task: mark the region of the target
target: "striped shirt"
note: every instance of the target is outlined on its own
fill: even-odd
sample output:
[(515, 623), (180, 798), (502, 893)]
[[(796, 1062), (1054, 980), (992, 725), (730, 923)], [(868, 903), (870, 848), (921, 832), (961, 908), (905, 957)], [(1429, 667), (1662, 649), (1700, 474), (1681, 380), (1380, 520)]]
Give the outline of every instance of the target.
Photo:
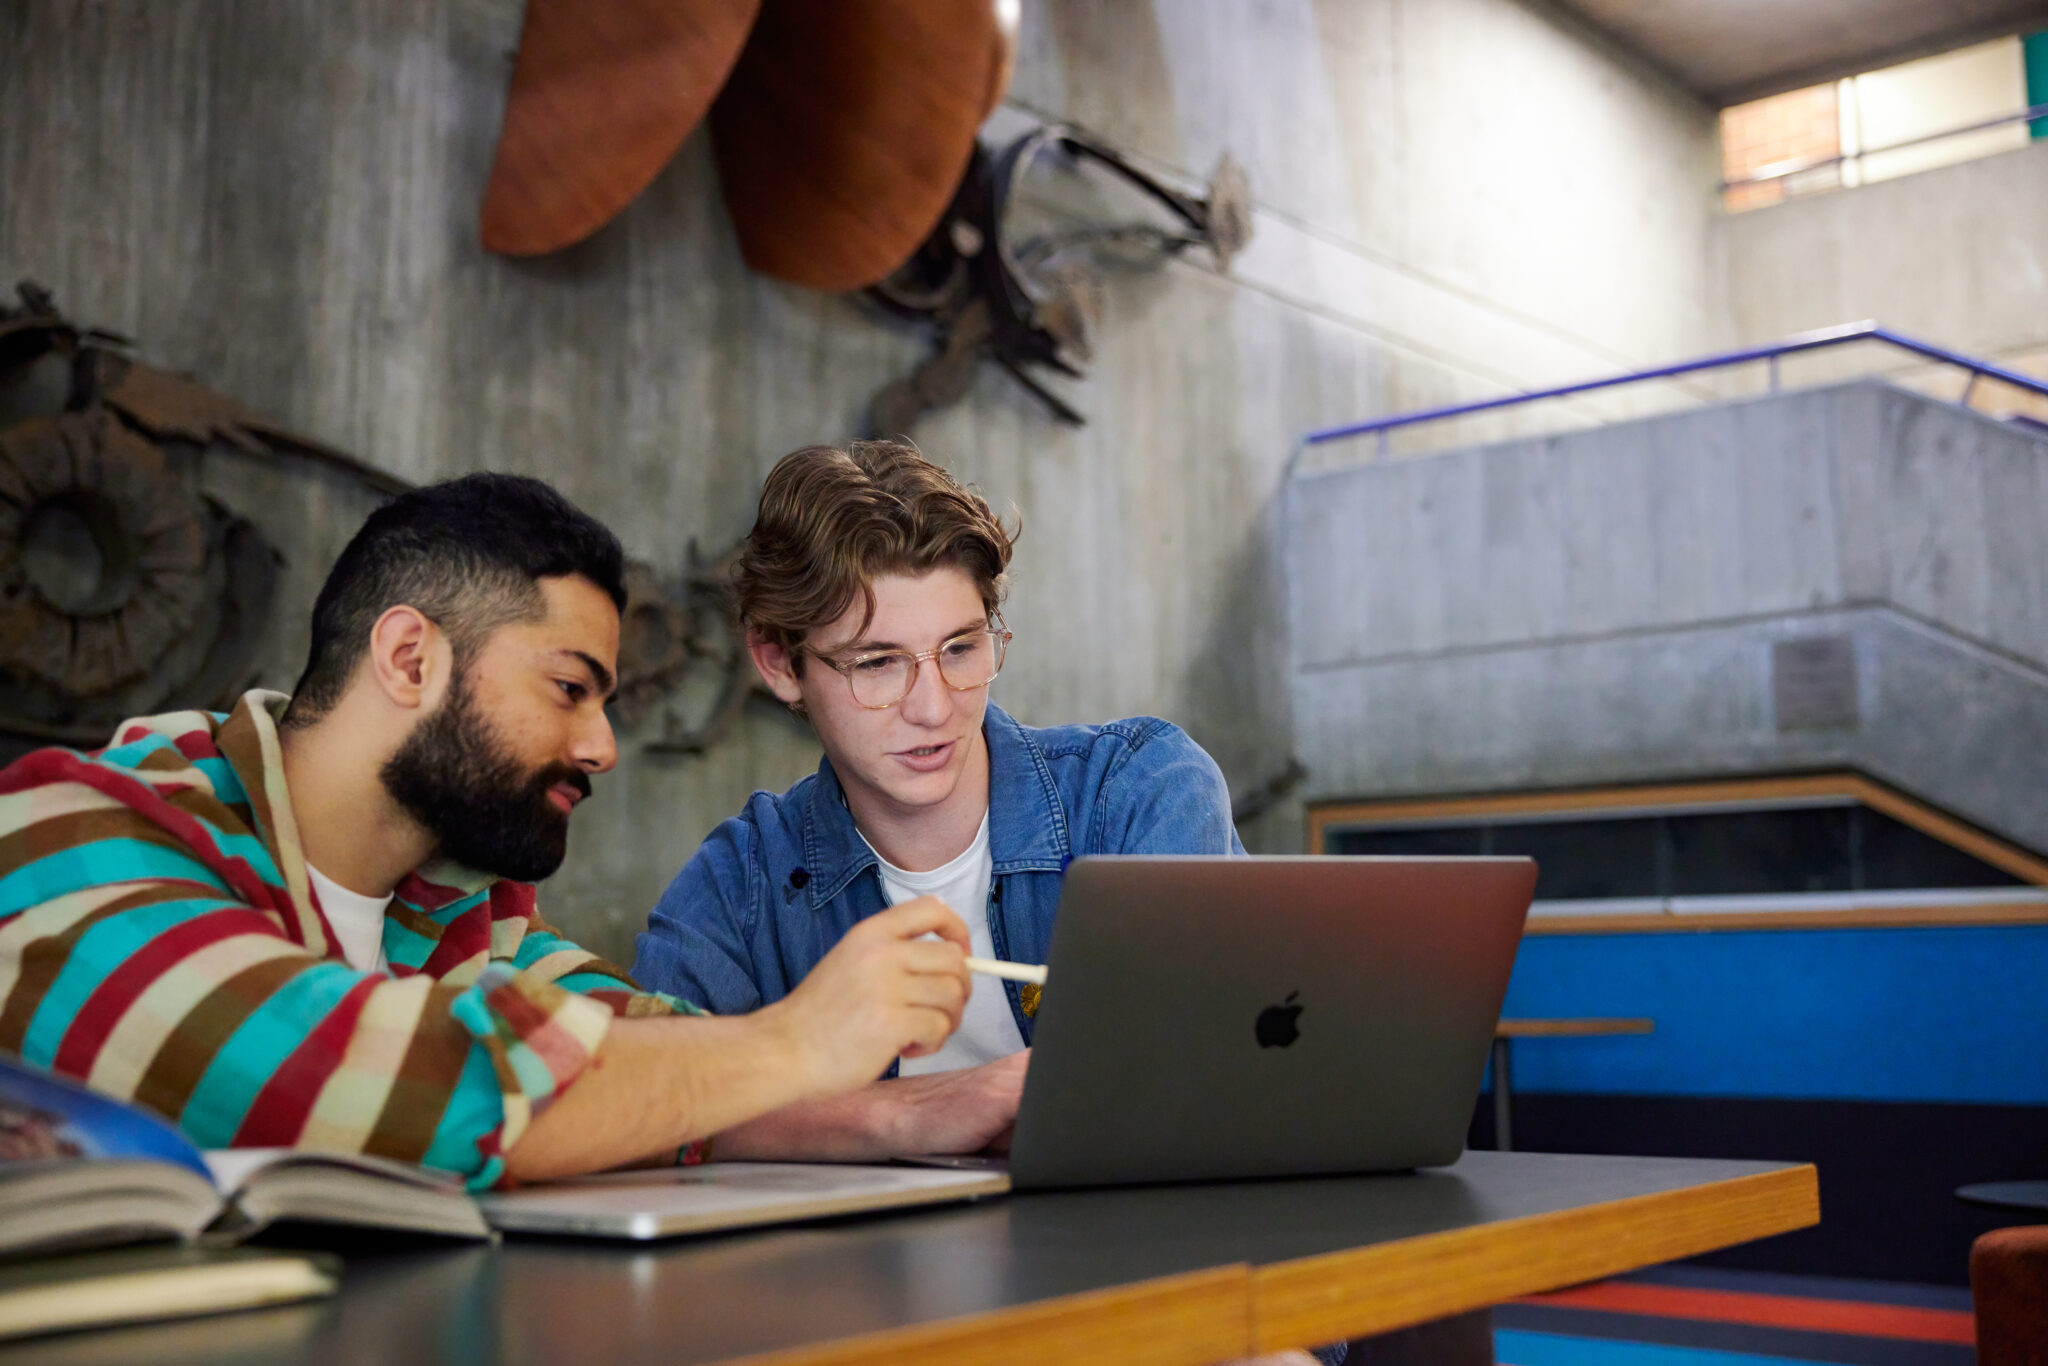
[(533, 886), (494, 879), (445, 861), (426, 864), (400, 883), (383, 924), (388, 973), (349, 968), (311, 890), (283, 770), (276, 722), (286, 698), (253, 690), (228, 715), (187, 712), (124, 722), (104, 751), (39, 750), (0, 771), (0, 1048), (171, 1118), (201, 1147), (279, 1146), (390, 1157), (465, 1174), (474, 1189), (494, 1184), (532, 1117), (581, 1073), (616, 1018), (696, 1009), (671, 997), (642, 993), (623, 972), (565, 940), (538, 917)]

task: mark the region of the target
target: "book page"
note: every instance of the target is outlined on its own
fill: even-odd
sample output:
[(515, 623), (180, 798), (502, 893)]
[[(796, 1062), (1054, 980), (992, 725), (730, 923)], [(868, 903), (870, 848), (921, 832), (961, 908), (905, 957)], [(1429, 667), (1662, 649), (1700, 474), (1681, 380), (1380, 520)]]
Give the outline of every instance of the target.
[(207, 1150), (202, 1155), (203, 1161), (212, 1174), (216, 1187), (225, 1193), (232, 1193), (240, 1189), (250, 1176), (278, 1160), (292, 1156), (293, 1150), (287, 1148), (269, 1147)]
[(267, 1147), (207, 1150), (202, 1156), (217, 1185), (225, 1194), (239, 1191), (253, 1178), (269, 1168), (283, 1164), (305, 1167), (325, 1167), (404, 1185), (458, 1191), (462, 1188), (459, 1176), (379, 1157)]
[(38, 1069), (16, 1059), (0, 1055), (0, 1162), (117, 1158), (165, 1161), (205, 1175), (208, 1170), (198, 1151), (175, 1127), (151, 1112), (95, 1093), (69, 1078)]

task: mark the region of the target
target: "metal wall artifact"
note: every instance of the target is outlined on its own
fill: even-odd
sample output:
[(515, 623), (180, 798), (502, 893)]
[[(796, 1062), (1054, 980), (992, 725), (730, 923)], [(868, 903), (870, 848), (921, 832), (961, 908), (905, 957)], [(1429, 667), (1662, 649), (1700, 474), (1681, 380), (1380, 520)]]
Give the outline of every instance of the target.
[[(1104, 276), (1109, 269), (1150, 266), (1199, 245), (1224, 269), (1249, 240), (1252, 226), (1249, 184), (1243, 172), (1226, 154), (1202, 199), (1175, 189), (1143, 171), (1110, 147), (1072, 130), (1051, 126), (1035, 129), (995, 152), (979, 144), (948, 210), (916, 253), (869, 292), (888, 309), (935, 327), (937, 349), (916, 371), (878, 391), (871, 404), (870, 427), (881, 435), (910, 431), (923, 413), (963, 398), (982, 359), (993, 360), (1064, 423), (1081, 424), (1084, 416), (1036, 380), (1028, 368), (1041, 367), (1076, 379), (1093, 352), (1091, 332), (1099, 318)], [(1039, 232), (1019, 224), (1027, 173), (1048, 167), (1071, 174), (1095, 172), (1136, 200), (1135, 205), (1094, 204), (1063, 215), (1046, 213)], [(1132, 210), (1164, 211), (1165, 224), (1128, 216)]]
[[(344, 453), (278, 427), (200, 383), (136, 362), (118, 334), (76, 326), (58, 312), (47, 292), (24, 282), (18, 307), (0, 306), (0, 760), (41, 744), (100, 745), (121, 719), (175, 709), (226, 710), (255, 680), (274, 610), (282, 557), (251, 522), (200, 489), (199, 467), (209, 449), (220, 445), (258, 456), (309, 459), (342, 471), (378, 494), (397, 494), (415, 486)], [(614, 710), (627, 725), (663, 706), (662, 732), (649, 749), (700, 753), (728, 731), (758, 688), (742, 637), (730, 612), (729, 553), (705, 564), (691, 547), (679, 584), (667, 585), (652, 566), (630, 561)]]
[(99, 744), (119, 719), (172, 706), (224, 706), (252, 681), (254, 660), (274, 590), (279, 557), (254, 526), (198, 490), (197, 457), (211, 440), (261, 443), (242, 409), (198, 386), (142, 366), (122, 354), (124, 338), (78, 327), (59, 315), (48, 293), (24, 282), (18, 308), (0, 307), (0, 735), (16, 742)]

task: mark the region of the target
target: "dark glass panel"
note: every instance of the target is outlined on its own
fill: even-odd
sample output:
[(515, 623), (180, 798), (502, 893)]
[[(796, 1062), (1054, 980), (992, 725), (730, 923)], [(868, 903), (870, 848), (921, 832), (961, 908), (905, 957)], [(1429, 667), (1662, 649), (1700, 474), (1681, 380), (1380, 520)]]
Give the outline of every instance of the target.
[(1684, 896), (1851, 891), (1851, 808), (1845, 806), (1668, 817), (1672, 846), (1670, 895)]
[(2020, 879), (1875, 810), (1858, 808), (1856, 814), (1860, 822), (1861, 885), (1867, 889), (1955, 888), (2025, 885)]
[(1418, 827), (1365, 830), (1338, 830), (1330, 832), (1326, 838), (1326, 848), (1330, 854), (1357, 856), (1472, 856), (1486, 852), (1483, 846), (1484, 826), (1468, 825), (1451, 827)]
[(1526, 855), (1536, 859), (1540, 868), (1535, 897), (1547, 900), (1658, 896), (1658, 818), (1635, 817), (1503, 824), (1494, 826), (1488, 852), (1499, 855)]
[(1334, 855), (1527, 855), (1539, 863), (1538, 899), (1559, 900), (1668, 896), (1699, 896), (2013, 886), (2024, 882), (1875, 810), (1844, 806), (1643, 816), (1330, 832), (1325, 843)]

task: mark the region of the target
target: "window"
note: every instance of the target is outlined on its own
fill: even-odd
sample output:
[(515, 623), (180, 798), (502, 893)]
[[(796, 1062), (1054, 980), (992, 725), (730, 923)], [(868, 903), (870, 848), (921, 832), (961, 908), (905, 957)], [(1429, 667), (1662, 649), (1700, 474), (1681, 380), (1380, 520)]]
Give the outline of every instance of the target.
[(1731, 211), (1746, 210), (1811, 192), (1878, 181), (2016, 148), (2048, 133), (2048, 117), (2027, 121), (2026, 112), (2048, 102), (2048, 33), (1997, 40), (1732, 107), (1721, 113), (1724, 204)]
[(1703, 925), (1697, 917), (1781, 917), (1803, 913), (1874, 917), (1888, 923), (1985, 919), (2048, 919), (2048, 864), (1853, 775), (1586, 794), (1489, 798), (1324, 809), (1312, 818), (1311, 848), (1338, 855), (1527, 855), (1540, 865), (1532, 929), (1549, 919), (1583, 929), (1592, 918), (1672, 919)]

